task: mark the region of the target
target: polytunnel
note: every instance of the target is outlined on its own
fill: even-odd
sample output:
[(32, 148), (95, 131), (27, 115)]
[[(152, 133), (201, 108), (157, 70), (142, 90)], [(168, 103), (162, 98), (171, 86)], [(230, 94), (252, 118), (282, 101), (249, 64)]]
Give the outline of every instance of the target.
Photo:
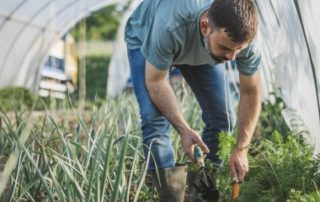
[(11, 86), (22, 86), (32, 90), (37, 90), (40, 77), (40, 70), (46, 59), (50, 48), (53, 44), (65, 34), (79, 21), (91, 12), (112, 4), (122, 2), (121, 0), (9, 0), (0, 0), (0, 88)]
[[(320, 61), (319, 57), (320, 53), (320, 40), (319, 36), (320, 30), (319, 23), (320, 25), (320, 1), (286, 0), (255, 0), (256, 4), (258, 8), (260, 17), (259, 25), (258, 42), (262, 51), (262, 61), (261, 70), (263, 89), (263, 99), (269, 99), (270, 92), (275, 92), (281, 89), (280, 95), (284, 101), (287, 108), (283, 111), (283, 115), (291, 130), (304, 135), (310, 144), (314, 145), (316, 153), (320, 153), (320, 104), (319, 100), (320, 88)], [(124, 27), (126, 20), (124, 19), (118, 35), (118, 47), (125, 47), (116, 50), (110, 64), (108, 84), (108, 94), (113, 96), (120, 92), (124, 87), (129, 75), (129, 69), (124, 65), (127, 65), (126, 56), (126, 50), (123, 38)], [(140, 1), (134, 1), (124, 17), (127, 18)], [(230, 79), (239, 79), (233, 75)], [(237, 83), (239, 80), (235, 80), (230, 83)], [(121, 79), (118, 75), (122, 75)]]

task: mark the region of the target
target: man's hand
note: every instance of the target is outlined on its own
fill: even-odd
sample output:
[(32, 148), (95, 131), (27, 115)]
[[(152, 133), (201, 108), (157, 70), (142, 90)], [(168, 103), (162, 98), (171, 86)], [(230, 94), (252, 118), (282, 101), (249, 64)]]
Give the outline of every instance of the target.
[(229, 161), (230, 167), (230, 173), (233, 178), (233, 181), (236, 182), (240, 182), (244, 181), (244, 179), (245, 175), (249, 172), (249, 168), (247, 156), (247, 149), (243, 149), (243, 150), (235, 148), (231, 154)]
[(181, 138), (182, 144), (184, 151), (191, 159), (195, 161), (197, 159), (194, 159), (194, 149), (195, 145), (198, 145), (205, 154), (207, 154), (210, 152), (208, 148), (204, 142), (201, 139), (198, 133), (195, 131), (191, 129), (189, 129), (181, 134)]

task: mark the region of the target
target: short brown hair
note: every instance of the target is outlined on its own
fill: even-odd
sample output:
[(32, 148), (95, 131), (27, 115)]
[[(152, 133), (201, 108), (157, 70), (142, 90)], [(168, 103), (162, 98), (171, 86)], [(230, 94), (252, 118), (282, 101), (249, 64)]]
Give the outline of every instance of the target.
[(251, 42), (255, 37), (257, 32), (258, 22), (258, 18), (257, 9), (253, 0), (214, 0), (214, 1), (209, 9), (208, 13), (208, 17), (210, 25), (219, 28), (225, 28), (225, 32), (227, 32), (229, 37), (235, 42), (238, 43), (247, 42)]

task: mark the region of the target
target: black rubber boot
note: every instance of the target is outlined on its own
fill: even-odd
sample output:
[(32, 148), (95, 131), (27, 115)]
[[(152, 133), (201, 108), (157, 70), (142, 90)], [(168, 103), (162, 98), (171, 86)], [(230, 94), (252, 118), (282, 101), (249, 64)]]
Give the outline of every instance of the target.
[(183, 202), (184, 200), (185, 191), (187, 174), (187, 166), (183, 165), (182, 167), (182, 165), (171, 168), (169, 168), (151, 172), (154, 184), (155, 184), (160, 198), (160, 202)]

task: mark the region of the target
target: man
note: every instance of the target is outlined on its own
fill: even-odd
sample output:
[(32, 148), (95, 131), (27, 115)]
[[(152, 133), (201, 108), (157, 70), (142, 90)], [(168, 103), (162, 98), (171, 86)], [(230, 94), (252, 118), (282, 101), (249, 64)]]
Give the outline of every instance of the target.
[[(219, 143), (218, 134), (222, 131), (231, 131), (235, 124), (234, 112), (230, 99), (230, 93), (225, 75), (223, 62), (235, 59), (240, 73), (240, 101), (238, 109), (238, 131), (236, 144), (229, 160), (231, 173), (234, 181), (243, 181), (248, 168), (247, 152), (259, 114), (261, 102), (260, 93), (260, 78), (257, 70), (260, 63), (260, 53), (254, 42), (256, 36), (258, 20), (257, 10), (252, 0), (144, 0), (137, 8), (129, 19), (126, 27), (125, 38), (128, 48), (128, 54), (134, 90), (139, 104), (144, 145), (149, 146), (144, 148), (146, 156), (150, 148), (155, 160), (150, 162), (149, 168), (155, 179), (160, 181), (157, 187), (160, 197), (160, 201), (183, 201), (186, 173), (184, 166), (176, 166), (171, 144), (169, 138), (169, 122), (175, 128), (180, 135), (183, 148), (186, 154), (193, 158), (194, 146), (198, 145), (212, 162), (219, 167), (223, 164), (216, 155)], [(202, 137), (190, 127), (183, 117), (175, 98), (174, 93), (167, 80), (166, 76), (171, 66), (179, 68), (183, 76), (193, 91), (202, 109), (202, 116), (205, 126)]]

